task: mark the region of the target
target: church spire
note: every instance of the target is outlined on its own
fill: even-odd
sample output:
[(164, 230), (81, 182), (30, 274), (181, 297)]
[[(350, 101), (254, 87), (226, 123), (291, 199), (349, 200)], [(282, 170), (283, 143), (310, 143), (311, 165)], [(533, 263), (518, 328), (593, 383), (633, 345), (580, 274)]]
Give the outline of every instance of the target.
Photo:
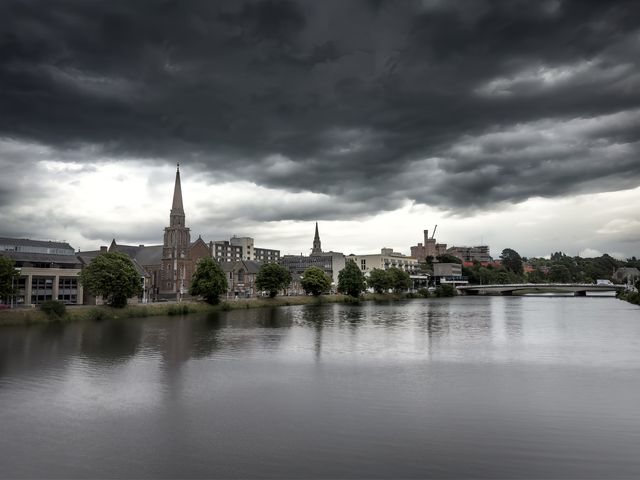
[(312, 255), (321, 254), (322, 252), (320, 237), (319, 236), (318, 224), (316, 221), (315, 234), (313, 244), (312, 252), (311, 253)]
[(177, 167), (174, 191), (172, 206), (171, 211), (171, 215), (184, 215), (181, 186), (179, 166), (178, 162)]

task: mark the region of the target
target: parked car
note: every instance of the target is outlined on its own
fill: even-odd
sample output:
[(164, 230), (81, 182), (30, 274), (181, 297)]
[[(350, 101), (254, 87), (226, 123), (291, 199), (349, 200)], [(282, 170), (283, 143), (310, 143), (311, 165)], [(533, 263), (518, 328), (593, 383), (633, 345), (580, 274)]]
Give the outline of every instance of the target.
[(596, 285), (612, 286), (614, 285), (610, 280), (606, 279), (597, 279), (596, 281)]

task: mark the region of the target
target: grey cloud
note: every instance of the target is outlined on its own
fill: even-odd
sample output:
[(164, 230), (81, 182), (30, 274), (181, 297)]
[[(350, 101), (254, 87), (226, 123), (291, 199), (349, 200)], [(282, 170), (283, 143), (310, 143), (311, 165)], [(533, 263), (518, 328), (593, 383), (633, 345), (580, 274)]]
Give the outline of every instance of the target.
[[(0, 26), (0, 136), (67, 151), (73, 161), (136, 157), (152, 162), (191, 162), (207, 179), (250, 180), (268, 188), (326, 194), (330, 202), (304, 206), (277, 205), (234, 212), (257, 220), (339, 218), (393, 209), (408, 200), (461, 211), (529, 198), (621, 189), (640, 184), (638, 157), (640, 90), (640, 68), (637, 57), (640, 10), (638, 2), (530, 1), (457, 1), (439, 2), (296, 2), (292, 1), (232, 2), (2, 2), (0, 14), (5, 21)], [(594, 119), (596, 127), (585, 121), (566, 131), (568, 138), (549, 142), (535, 127), (537, 121), (560, 127), (577, 119)], [(8, 179), (20, 174), (8, 169), (19, 157), (0, 154), (0, 166)], [(11, 195), (11, 181), (0, 182), (2, 206)], [(627, 121), (596, 123), (616, 113)], [(517, 136), (513, 125), (533, 126)], [(440, 158), (437, 169), (424, 159)]]

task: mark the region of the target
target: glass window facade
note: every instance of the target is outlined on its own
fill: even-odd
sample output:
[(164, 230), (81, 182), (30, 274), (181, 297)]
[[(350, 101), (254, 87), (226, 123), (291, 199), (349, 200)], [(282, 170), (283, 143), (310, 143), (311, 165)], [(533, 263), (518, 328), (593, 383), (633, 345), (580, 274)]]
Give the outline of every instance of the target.
[(54, 277), (43, 277), (33, 276), (32, 279), (32, 287), (31, 304), (39, 304), (46, 301), (53, 299), (53, 285)]
[(77, 278), (63, 278), (59, 278), (59, 283), (58, 300), (62, 301), (66, 304), (77, 304), (77, 291), (78, 285)]

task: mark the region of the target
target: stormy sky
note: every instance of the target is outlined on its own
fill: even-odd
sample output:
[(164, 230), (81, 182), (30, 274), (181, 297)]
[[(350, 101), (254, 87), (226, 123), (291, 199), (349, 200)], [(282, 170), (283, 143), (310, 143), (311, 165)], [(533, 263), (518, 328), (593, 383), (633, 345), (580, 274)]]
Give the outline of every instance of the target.
[(450, 245), (489, 244), (495, 257), (507, 246), (531, 257), (559, 250), (586, 256), (607, 252), (620, 256), (640, 255), (640, 7), (639, 1), (502, 0), (322, 1), (18, 1), (0, 2), (0, 203), (0, 235), (69, 241), (76, 249), (95, 249), (115, 238), (122, 243), (160, 243), (169, 216), (176, 162), (181, 164), (185, 210), (193, 238), (226, 239), (232, 234), (254, 236), (257, 246), (282, 249), (283, 253), (309, 253), (315, 221), (319, 221), (324, 250), (369, 254), (387, 246), (409, 254), (409, 247), (422, 239), (422, 230), (438, 224), (437, 239)]

